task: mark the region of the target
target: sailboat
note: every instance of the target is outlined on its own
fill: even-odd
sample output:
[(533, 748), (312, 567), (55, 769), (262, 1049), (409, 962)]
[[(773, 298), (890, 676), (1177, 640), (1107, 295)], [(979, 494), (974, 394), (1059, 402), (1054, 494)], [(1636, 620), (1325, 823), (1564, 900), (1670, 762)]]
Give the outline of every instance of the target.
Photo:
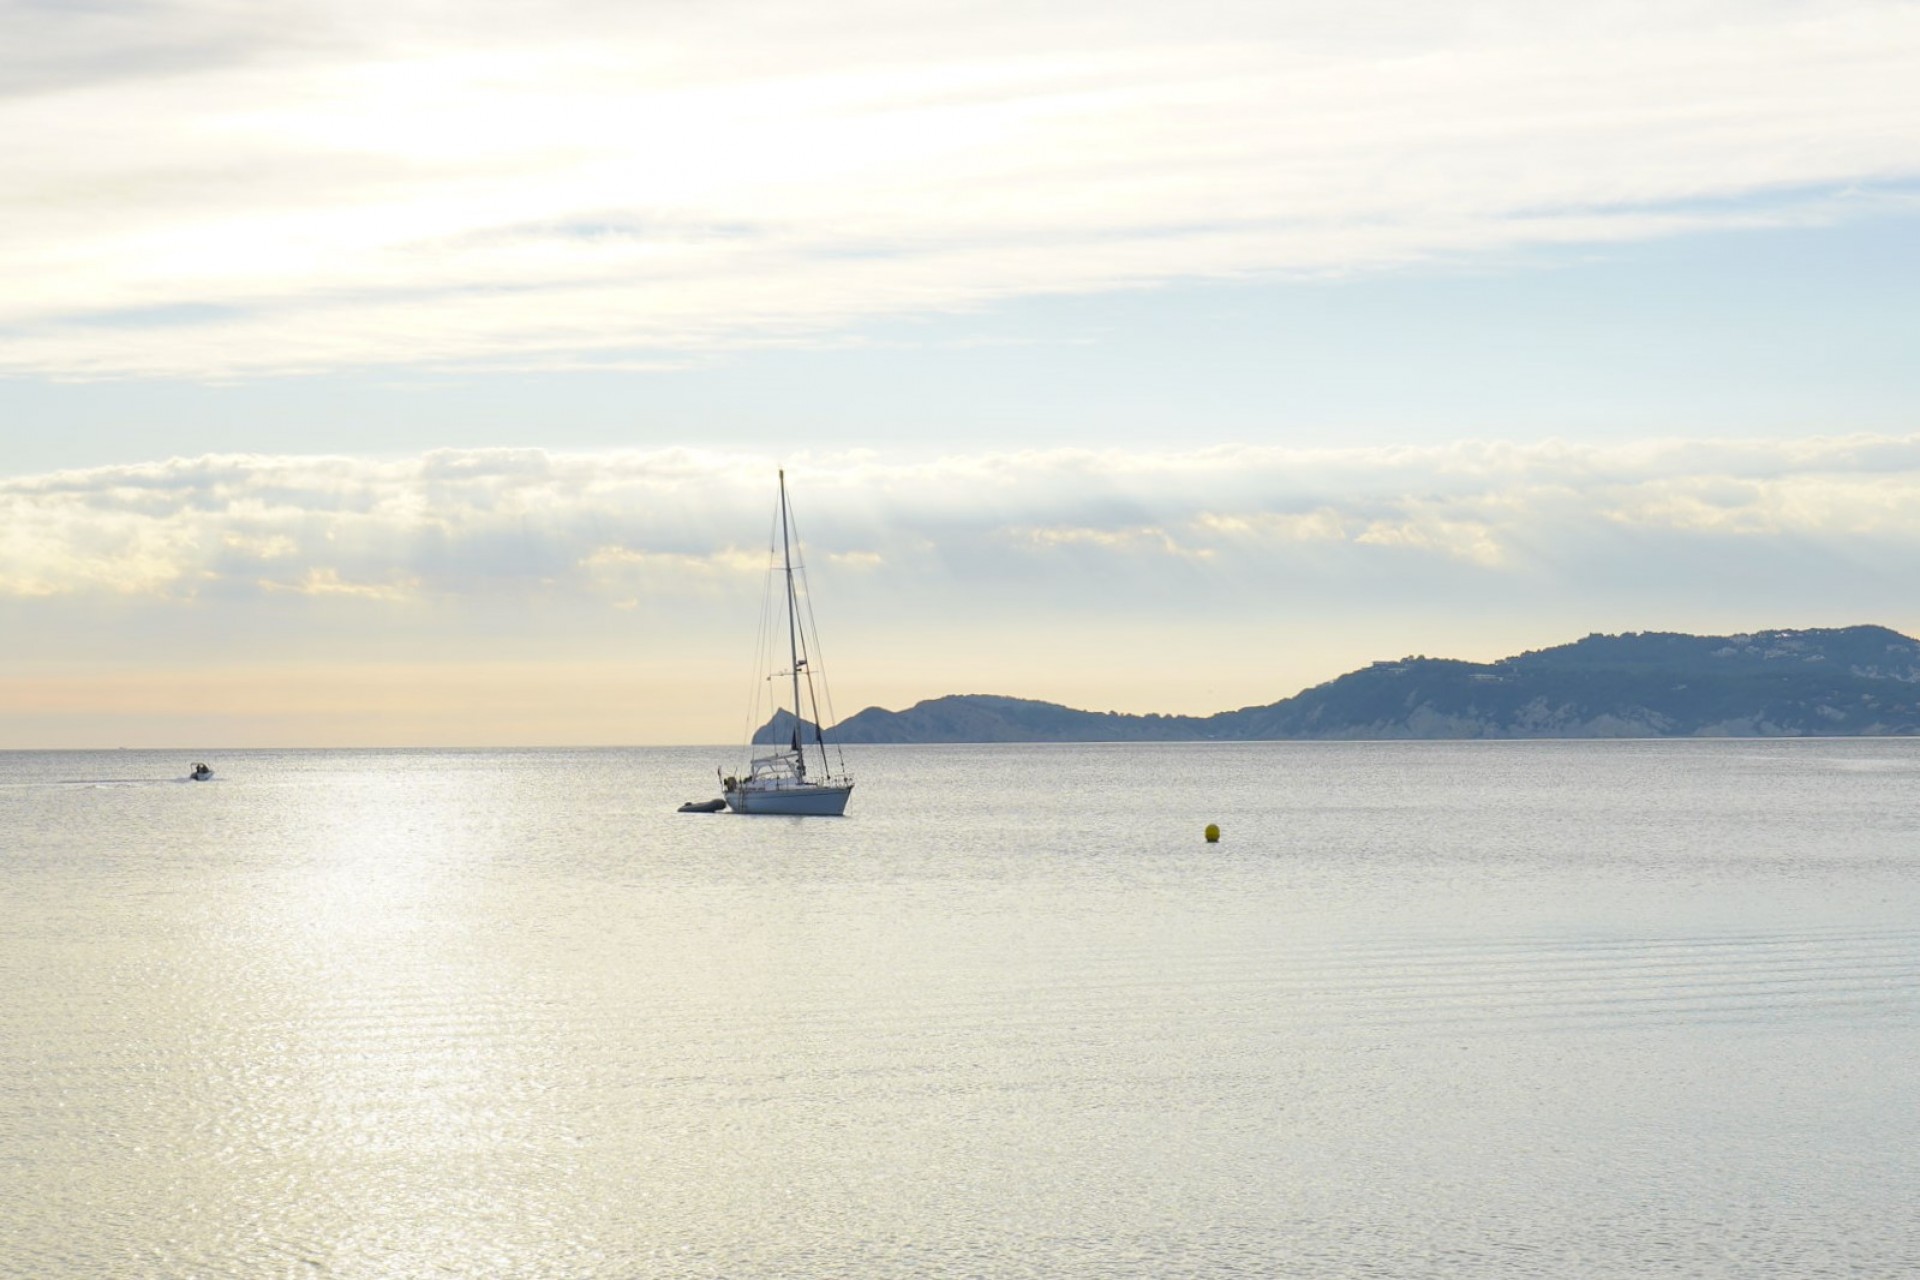
[[(779, 630), (785, 630), (785, 667), (757, 679), (750, 724), (758, 721), (763, 704), (774, 710), (769, 727), (782, 721), (779, 711), (791, 712), (786, 743), (756, 744), (750, 728), (745, 773), (721, 777), (726, 806), (735, 813), (810, 816), (843, 816), (854, 783), (841, 758), (830, 761), (824, 726), (832, 717), (823, 672), (818, 667), (820, 647), (805, 586), (804, 560), (799, 555), (782, 469), (779, 474), (778, 540), (769, 557), (768, 600), (762, 619), (761, 670), (777, 665)], [(803, 731), (811, 731), (812, 742), (803, 742)], [(773, 748), (755, 756), (756, 746)]]

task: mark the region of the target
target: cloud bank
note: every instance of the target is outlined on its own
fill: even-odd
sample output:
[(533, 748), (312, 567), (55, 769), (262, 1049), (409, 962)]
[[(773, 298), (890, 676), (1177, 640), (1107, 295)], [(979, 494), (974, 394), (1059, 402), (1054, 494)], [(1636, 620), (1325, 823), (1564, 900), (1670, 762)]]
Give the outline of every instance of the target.
[[(1762, 576), (1814, 561), (1910, 579), (1920, 543), (1920, 437), (1851, 437), (1784, 441), (1657, 441), (1625, 446), (1465, 443), (1428, 447), (1309, 450), (1239, 446), (1178, 453), (1060, 450), (899, 462), (866, 452), (789, 461), (813, 572), (831, 577), (847, 597), (913, 598), (975, 589), (1034, 590), (1066, 608), (1106, 599), (1104, 582), (1121, 581), (1138, 604), (1198, 598), (1248, 582), (1324, 594), (1354, 583), (1473, 584), (1486, 591), (1582, 590), (1589, 581), (1641, 578), (1647, 591), (1714, 587), (1693, 577), (1736, 555)], [(375, 607), (524, 598), (626, 605), (741, 595), (767, 567), (772, 525), (773, 459), (683, 450), (580, 455), (527, 450), (439, 451), (408, 460), (227, 455), (0, 480), (0, 595), (23, 600), (75, 597), (234, 601), (289, 595)]]
[(0, 227), (0, 371), (65, 376), (219, 377), (374, 366), (621, 367), (745, 344), (828, 340), (867, 320), (963, 309), (1018, 295), (1127, 288), (1186, 278), (1339, 272), (1726, 227), (1842, 219), (1920, 172), (1920, 10), (1909, 4), (1725, 0), (1679, 6), (1611, 0), (1574, 9), (1501, 0), (1454, 11), (1303, 0), (1184, 11), (1130, 4), (766, 5), (753, 0), (634, 8), (580, 0), (539, 7), (293, 0), (266, 18), (203, 0), (79, 6), (0, 5), (0, 165), (9, 176), (9, 216)]

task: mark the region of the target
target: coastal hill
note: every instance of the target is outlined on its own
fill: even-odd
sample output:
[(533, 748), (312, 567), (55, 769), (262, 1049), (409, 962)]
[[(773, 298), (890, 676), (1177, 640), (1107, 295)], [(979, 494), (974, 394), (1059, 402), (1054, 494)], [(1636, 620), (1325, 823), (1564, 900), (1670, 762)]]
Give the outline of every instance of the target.
[[(1581, 640), (1488, 663), (1417, 657), (1375, 663), (1280, 701), (1202, 717), (1096, 713), (1033, 700), (987, 695), (956, 695), (927, 700), (899, 712), (870, 707), (844, 720), (832, 735), (844, 743), (959, 743), (1323, 739), (1847, 736), (1920, 734), (1920, 642), (1881, 626), (1856, 626), (1716, 636), (1650, 632), (1589, 636)], [(755, 737), (762, 742), (786, 738), (792, 718), (782, 712)]]

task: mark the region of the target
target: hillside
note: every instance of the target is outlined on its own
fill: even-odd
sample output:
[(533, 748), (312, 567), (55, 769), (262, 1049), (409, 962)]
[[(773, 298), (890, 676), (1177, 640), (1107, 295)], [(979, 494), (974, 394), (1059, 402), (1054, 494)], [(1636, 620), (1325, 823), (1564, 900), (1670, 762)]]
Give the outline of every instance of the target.
[[(1774, 631), (1728, 636), (1648, 632), (1602, 635), (1485, 664), (1423, 657), (1376, 663), (1274, 703), (1199, 717), (1095, 713), (1038, 701), (991, 695), (955, 695), (932, 699), (898, 712), (872, 707), (844, 720), (833, 736), (844, 743), (906, 743), (1333, 739), (1911, 735), (1920, 733), (1920, 642), (1882, 626)], [(786, 736), (791, 717), (781, 715), (761, 731), (761, 742)]]

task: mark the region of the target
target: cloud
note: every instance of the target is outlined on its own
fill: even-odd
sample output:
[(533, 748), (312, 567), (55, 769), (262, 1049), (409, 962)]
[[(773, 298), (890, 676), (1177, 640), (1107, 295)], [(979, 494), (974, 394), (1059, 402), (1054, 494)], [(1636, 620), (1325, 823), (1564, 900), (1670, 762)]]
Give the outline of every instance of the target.
[(1157, 525), (1129, 528), (1108, 529), (1079, 527), (1043, 527), (1016, 531), (1015, 537), (1037, 548), (1048, 550), (1063, 548), (1085, 547), (1133, 558), (1143, 555), (1206, 560), (1216, 554), (1211, 548), (1187, 546)]
[[(893, 600), (988, 584), (1027, 585), (1066, 606), (1102, 577), (1124, 579), (1143, 607), (1240, 582), (1396, 581), (1425, 590), (1440, 582), (1533, 592), (1550, 583), (1572, 591), (1594, 567), (1684, 586), (1692, 556), (1812, 554), (1895, 559), (1920, 552), (1920, 438), (1858, 437), (1767, 442), (1648, 442), (1618, 446), (1470, 443), (1421, 448), (1221, 448), (1179, 453), (1063, 450), (898, 461), (865, 452), (793, 461), (798, 519), (810, 557), (851, 595)], [(290, 593), (378, 607), (538, 598), (581, 602), (668, 601), (748, 594), (773, 553), (771, 459), (684, 450), (573, 455), (526, 449), (440, 451), (405, 460), (227, 455), (0, 480), (0, 596), (241, 600)]]
[(267, 592), (285, 591), (307, 596), (331, 596), (395, 602), (404, 601), (419, 588), (419, 579), (397, 579), (382, 583), (345, 581), (334, 567), (309, 569), (297, 582), (291, 583), (262, 578), (257, 585)]
[(1334, 272), (1734, 226), (1832, 220), (1876, 204), (1875, 188), (1920, 177), (1920, 9), (1874, 3), (1480, 4), (1468, 15), (1325, 2), (1219, 5), (1202, 25), (1157, 5), (831, 5), (481, 6), (291, 2), (266, 22), (214, 3), (0, 7), (0, 162), (10, 176), (10, 216), (0, 234), (0, 368), (23, 374), (216, 377), (394, 364), (546, 368), (620, 367), (740, 344), (821, 341), (867, 319), (962, 309), (1021, 294), (1118, 289), (1186, 278)]

